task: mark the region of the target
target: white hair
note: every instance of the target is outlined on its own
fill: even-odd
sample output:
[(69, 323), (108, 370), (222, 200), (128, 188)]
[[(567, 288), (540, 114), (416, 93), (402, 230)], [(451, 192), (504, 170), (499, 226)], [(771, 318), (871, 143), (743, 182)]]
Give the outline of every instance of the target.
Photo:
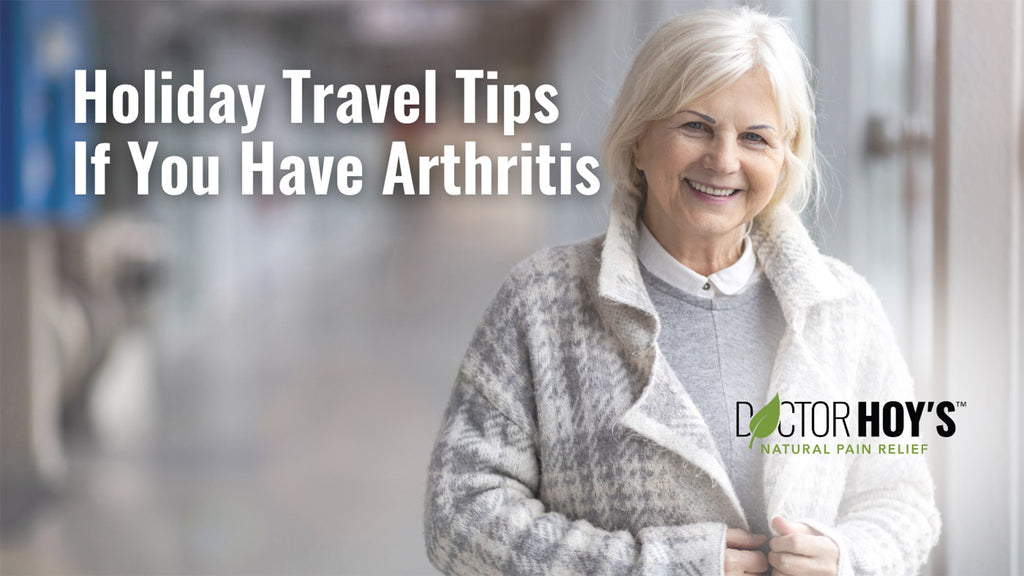
[(617, 187), (631, 194), (645, 195), (646, 182), (635, 166), (635, 145), (646, 132), (651, 122), (668, 118), (690, 103), (711, 95), (734, 82), (751, 70), (762, 70), (769, 79), (779, 111), (785, 145), (785, 161), (775, 193), (761, 216), (770, 217), (779, 206), (787, 204), (798, 212), (806, 206), (819, 179), (816, 153), (814, 98), (809, 79), (811, 67), (785, 20), (744, 7), (726, 10), (702, 10), (675, 17), (662, 25), (644, 42), (635, 58), (613, 107), (604, 147), (605, 170)]

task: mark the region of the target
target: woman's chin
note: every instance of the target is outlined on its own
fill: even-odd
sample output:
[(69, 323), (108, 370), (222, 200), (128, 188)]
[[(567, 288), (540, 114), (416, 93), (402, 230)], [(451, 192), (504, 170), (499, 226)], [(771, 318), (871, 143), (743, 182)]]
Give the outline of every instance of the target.
[(691, 229), (693, 237), (711, 240), (720, 239), (732, 239), (742, 234), (743, 226), (743, 222), (741, 218), (732, 217), (724, 218), (717, 214), (713, 215), (709, 214), (692, 221)]

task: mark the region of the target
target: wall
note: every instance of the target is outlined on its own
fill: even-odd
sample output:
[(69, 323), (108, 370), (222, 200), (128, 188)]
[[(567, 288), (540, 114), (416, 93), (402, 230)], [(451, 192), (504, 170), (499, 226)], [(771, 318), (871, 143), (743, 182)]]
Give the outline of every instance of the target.
[(945, 489), (941, 495), (945, 529), (941, 561), (947, 574), (1021, 574), (1021, 518), (1021, 337), (1021, 88), (1022, 66), (1020, 0), (953, 2), (939, 4), (936, 175), (937, 192), (936, 219), (936, 375), (946, 398), (966, 402), (954, 441), (950, 441), (941, 466)]

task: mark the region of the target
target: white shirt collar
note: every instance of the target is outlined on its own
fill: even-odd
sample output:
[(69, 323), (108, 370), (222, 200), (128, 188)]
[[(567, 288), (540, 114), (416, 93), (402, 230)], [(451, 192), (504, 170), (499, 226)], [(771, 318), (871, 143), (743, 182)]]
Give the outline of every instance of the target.
[(741, 256), (734, 264), (707, 277), (697, 273), (674, 258), (657, 240), (640, 220), (639, 225), (639, 242), (637, 248), (639, 260), (651, 273), (666, 282), (688, 293), (705, 298), (736, 295), (760, 280), (761, 273), (749, 238), (744, 238)]

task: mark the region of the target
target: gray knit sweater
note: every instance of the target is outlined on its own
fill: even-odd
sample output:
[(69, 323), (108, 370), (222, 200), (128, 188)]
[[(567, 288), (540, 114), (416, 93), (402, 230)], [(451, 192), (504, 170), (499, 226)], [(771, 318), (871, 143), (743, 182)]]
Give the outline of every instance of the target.
[(709, 427), (715, 445), (752, 531), (761, 534), (769, 534), (769, 522), (765, 515), (762, 475), (763, 456), (756, 450), (749, 449), (747, 439), (736, 435), (737, 429), (746, 432), (747, 420), (737, 421), (736, 401), (744, 401), (759, 408), (770, 381), (772, 367), (785, 324), (781, 309), (769, 284), (763, 281), (755, 283), (736, 295), (711, 298), (696, 296), (668, 283), (641, 266), (642, 277), (661, 323), (657, 344), (664, 354), (669, 365)]
[[(618, 190), (613, 197), (608, 234), (577, 245), (545, 250), (514, 269), (487, 310), (460, 368), (430, 465), (425, 516), (427, 552), (434, 565), (447, 574), (656, 574), (721, 575), (726, 527), (750, 528), (706, 422), (656, 344), (661, 324), (642, 281), (635, 251), (639, 199)], [(751, 236), (758, 256), (787, 322), (764, 401), (776, 394), (794, 400), (910, 399), (912, 384), (876, 296), (862, 279), (841, 263), (819, 255), (795, 214), (786, 212), (756, 224)], [(833, 539), (840, 546), (840, 575), (914, 575), (938, 537), (939, 523), (931, 479), (922, 457), (889, 455), (823, 456), (764, 455), (765, 519), (778, 515), (809, 524)], [(782, 425), (794, 424), (784, 412)]]

